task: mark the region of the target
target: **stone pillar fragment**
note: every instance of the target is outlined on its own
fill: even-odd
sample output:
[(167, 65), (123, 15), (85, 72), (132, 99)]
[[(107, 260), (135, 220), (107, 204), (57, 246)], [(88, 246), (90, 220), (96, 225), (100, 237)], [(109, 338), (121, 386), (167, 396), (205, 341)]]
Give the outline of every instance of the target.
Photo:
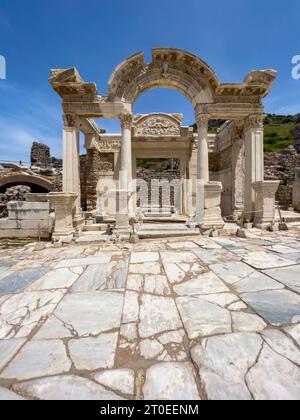
[(293, 187), (293, 205), (296, 211), (300, 211), (300, 155), (298, 155), (297, 160), (297, 162), (295, 170), (295, 181)]
[(245, 214), (249, 217), (253, 216), (253, 212), (255, 208), (255, 193), (253, 187), (253, 183), (263, 181), (264, 179), (264, 147), (263, 143), (264, 139), (263, 121), (264, 117), (262, 114), (256, 114), (248, 117), (245, 123), (244, 133), (245, 141)]
[(253, 188), (255, 192), (256, 196), (255, 203), (255, 212), (254, 225), (258, 228), (264, 229), (269, 225), (275, 221), (275, 195), (279, 187), (280, 181), (262, 181), (253, 183)]
[(214, 228), (218, 229), (222, 229), (225, 224), (221, 214), (221, 209), (220, 207), (221, 201), (222, 183), (218, 182), (209, 182), (204, 185), (204, 219), (201, 225), (201, 229), (205, 230)]
[(75, 231), (73, 221), (75, 215), (77, 198), (78, 198), (78, 194), (74, 193), (59, 193), (49, 193), (48, 198), (53, 207), (55, 211), (55, 226), (53, 236), (52, 236), (54, 240), (60, 240), (63, 242), (71, 242), (73, 238)]

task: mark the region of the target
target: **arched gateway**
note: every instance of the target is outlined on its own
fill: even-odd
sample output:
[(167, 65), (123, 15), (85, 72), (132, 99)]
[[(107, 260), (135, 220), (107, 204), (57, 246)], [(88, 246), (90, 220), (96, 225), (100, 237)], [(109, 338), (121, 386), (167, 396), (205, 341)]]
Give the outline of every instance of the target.
[[(126, 60), (117, 67), (110, 78), (108, 95), (98, 94), (96, 83), (85, 83), (75, 68), (60, 70), (52, 70), (52, 76), (49, 81), (56, 92), (61, 96), (64, 115), (63, 144), (63, 191), (77, 193), (76, 216), (77, 223), (81, 223), (79, 160), (79, 131), (85, 134), (85, 144), (91, 164), (91, 172), (95, 172), (99, 179), (106, 177), (118, 181), (116, 213), (117, 225), (121, 228), (128, 226), (130, 208), (134, 213), (135, 205), (129, 206), (133, 196), (135, 175), (135, 159), (140, 156), (139, 148), (147, 152), (145, 157), (153, 157), (164, 144), (165, 149), (163, 155), (181, 149), (181, 156), (185, 155), (182, 176), (194, 181), (193, 194), (197, 202), (195, 214), (197, 223), (205, 228), (224, 226), (221, 214), (235, 216), (245, 211), (250, 218), (256, 216), (256, 225), (268, 222), (274, 209), (274, 196), (278, 183), (264, 181), (263, 147), (263, 109), (262, 100), (269, 92), (276, 77), (275, 70), (253, 71), (247, 75), (242, 83), (221, 83), (212, 69), (198, 57), (188, 52), (176, 49), (160, 48), (152, 50), (152, 60), (150, 64), (145, 63), (143, 53), (136, 54)], [(143, 92), (158, 87), (173, 88), (185, 95), (194, 107), (198, 134), (194, 134), (177, 119), (175, 115), (132, 116), (132, 105)], [(121, 136), (103, 134), (92, 118), (119, 118), (121, 123)], [(208, 121), (218, 119), (227, 121), (216, 136), (208, 136)], [(88, 182), (91, 197), (88, 207), (95, 205), (97, 178)], [(183, 188), (184, 195), (188, 188)], [(259, 213), (254, 213), (259, 208)]]

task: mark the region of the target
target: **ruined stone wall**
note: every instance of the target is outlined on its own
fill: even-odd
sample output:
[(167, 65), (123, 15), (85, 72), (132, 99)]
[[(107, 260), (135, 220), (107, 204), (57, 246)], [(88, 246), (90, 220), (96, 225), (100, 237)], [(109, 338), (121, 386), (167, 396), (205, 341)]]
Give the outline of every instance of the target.
[(31, 166), (33, 166), (43, 168), (48, 168), (50, 165), (50, 148), (46, 145), (41, 143), (33, 142), (31, 149), (31, 156), (30, 154)]
[(265, 180), (279, 179), (281, 182), (278, 190), (276, 194), (276, 199), (282, 207), (287, 207), (292, 205), (293, 198), (293, 186), (295, 179), (295, 171), (297, 156), (297, 152), (293, 146), (289, 146), (289, 147), (281, 152), (271, 152), (265, 153)]

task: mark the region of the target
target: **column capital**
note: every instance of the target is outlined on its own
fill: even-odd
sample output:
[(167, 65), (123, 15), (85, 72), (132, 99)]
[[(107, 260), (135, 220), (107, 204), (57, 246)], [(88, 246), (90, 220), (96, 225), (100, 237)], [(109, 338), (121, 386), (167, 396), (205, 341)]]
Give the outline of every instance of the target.
[(265, 114), (251, 114), (245, 119), (244, 128), (245, 131), (259, 129), (263, 129), (264, 125), (264, 120), (266, 116)]
[(196, 122), (199, 129), (199, 125), (200, 127), (208, 129), (208, 125), (210, 118), (211, 120), (211, 116), (212, 115), (199, 112), (200, 113), (196, 113)]
[(124, 113), (120, 115), (120, 117), (121, 125), (123, 129), (131, 129), (133, 119), (133, 115), (130, 113)]
[(63, 116), (64, 126), (67, 128), (71, 128), (76, 127), (77, 123), (77, 118), (76, 114), (68, 113), (64, 113)]

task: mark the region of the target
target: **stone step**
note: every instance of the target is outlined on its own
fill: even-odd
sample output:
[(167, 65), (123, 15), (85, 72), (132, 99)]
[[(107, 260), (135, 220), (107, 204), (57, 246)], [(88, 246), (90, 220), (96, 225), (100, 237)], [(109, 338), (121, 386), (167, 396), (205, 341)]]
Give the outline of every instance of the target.
[(184, 231), (180, 231), (173, 229), (175, 230), (162, 230), (142, 231), (138, 232), (138, 235), (140, 239), (150, 239), (171, 238), (182, 237), (195, 236), (199, 236), (201, 231), (193, 229), (189, 229)]

